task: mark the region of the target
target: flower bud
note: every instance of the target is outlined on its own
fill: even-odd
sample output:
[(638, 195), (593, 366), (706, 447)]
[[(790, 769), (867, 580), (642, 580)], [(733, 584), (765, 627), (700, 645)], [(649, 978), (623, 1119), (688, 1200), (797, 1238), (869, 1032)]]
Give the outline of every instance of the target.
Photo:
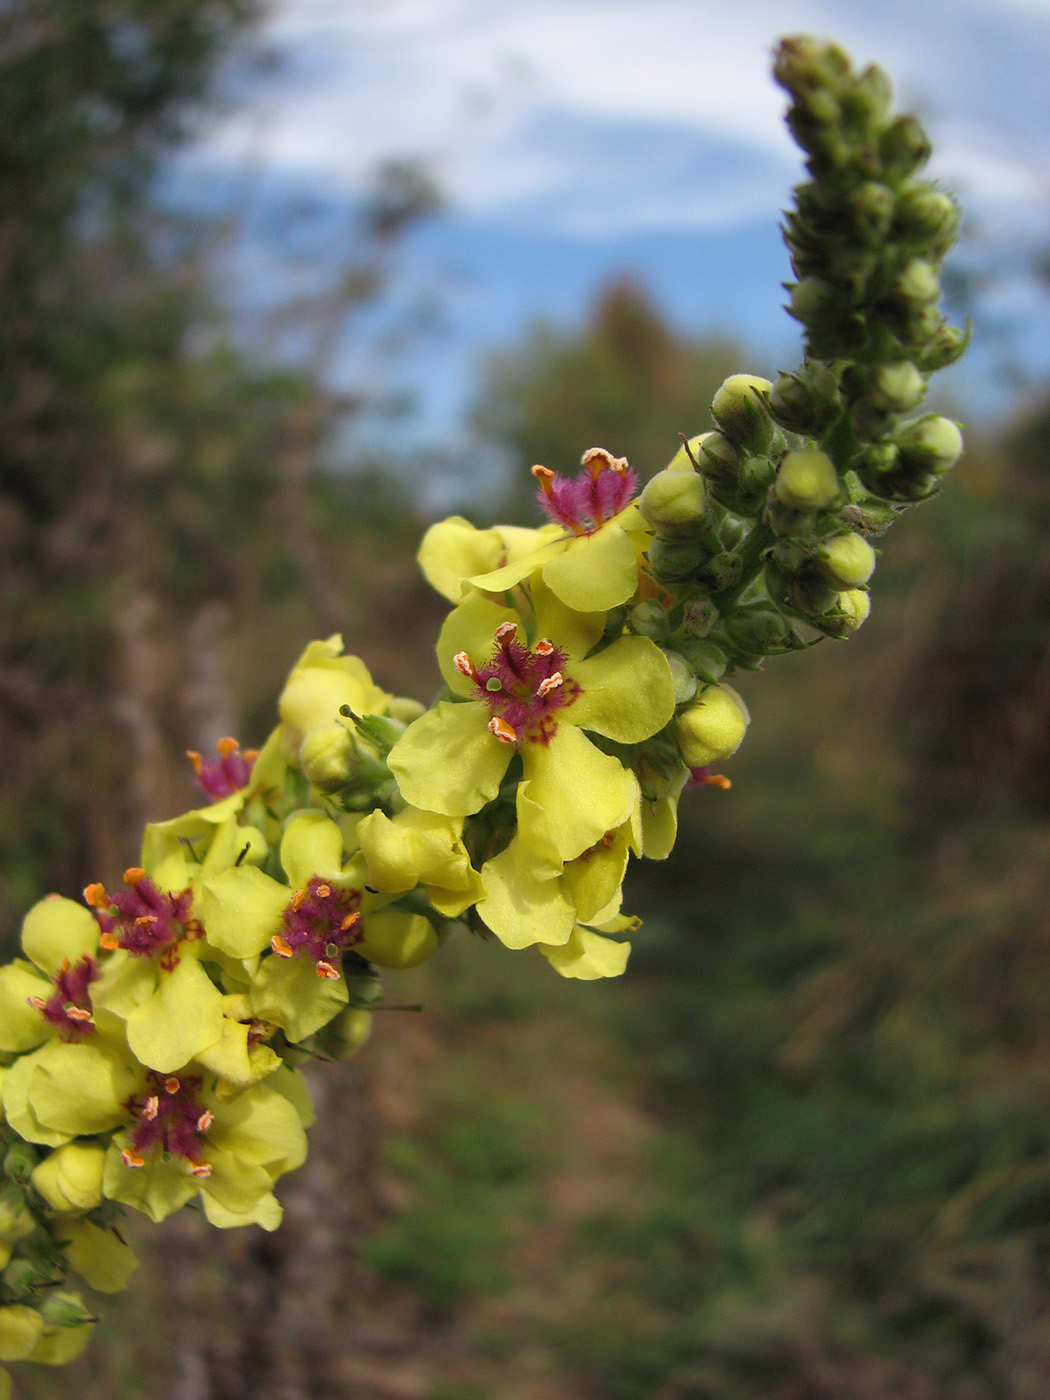
[(893, 289), (895, 298), (906, 305), (920, 307), (937, 301), (941, 293), (940, 283), (936, 267), (928, 261), (912, 257), (895, 279)]
[(867, 537), (880, 537), (895, 521), (900, 513), (891, 505), (870, 497), (848, 506), (842, 513), (844, 523), (860, 531)]
[(931, 414), (906, 425), (896, 441), (899, 465), (904, 470), (928, 471), (939, 474), (951, 469), (963, 451), (963, 438), (957, 424), (943, 417)]
[(35, 1227), (35, 1222), (31, 1212), (26, 1208), (22, 1194), (13, 1188), (7, 1188), (0, 1198), (0, 1242), (12, 1243), (32, 1232)]
[(751, 454), (760, 454), (768, 448), (772, 437), (773, 427), (766, 404), (766, 398), (772, 386), (769, 380), (749, 374), (739, 374), (728, 377), (715, 394), (711, 407), (712, 414), (724, 434), (744, 451)]
[(743, 459), (741, 454), (725, 435), (716, 431), (702, 436), (700, 465), (706, 482), (714, 495), (720, 500), (732, 497), (736, 490)]
[(817, 559), (820, 572), (835, 587), (842, 589), (852, 589), (867, 583), (874, 571), (876, 560), (875, 550), (858, 534), (851, 532), (836, 536), (825, 542), (818, 551)]
[(387, 713), (390, 719), (406, 727), (426, 712), (426, 707), (420, 702), (414, 698), (399, 696), (391, 696), (388, 704)]
[(15, 1141), (7, 1151), (3, 1161), (3, 1169), (6, 1176), (16, 1182), (23, 1184), (28, 1181), (30, 1174), (38, 1160), (37, 1152), (28, 1142)]
[(637, 634), (646, 636), (657, 642), (664, 640), (669, 634), (670, 622), (666, 611), (656, 600), (647, 600), (637, 604), (631, 611), (629, 617), (630, 630)]
[(767, 592), (777, 606), (807, 621), (824, 614), (835, 602), (836, 592), (814, 568), (808, 567), (798, 573), (786, 569), (773, 558), (769, 558), (766, 563), (764, 573)]
[(899, 194), (894, 215), (894, 231), (899, 237), (924, 246), (924, 250), (943, 254), (954, 240), (959, 224), (959, 210), (952, 198), (928, 182), (922, 182), (907, 187)]
[(880, 366), (873, 371), (870, 382), (870, 397), (876, 407), (893, 412), (906, 412), (918, 406), (925, 396), (927, 385), (925, 376), (908, 360)]
[(837, 375), (825, 365), (814, 360), (797, 373), (781, 375), (772, 387), (769, 403), (771, 413), (775, 420), (790, 431), (819, 437), (838, 417), (841, 411), (841, 401)]
[(970, 336), (969, 328), (965, 330), (943, 323), (932, 336), (928, 337), (918, 356), (919, 365), (927, 373), (933, 373), (954, 363), (964, 352), (969, 344)]
[(636, 753), (633, 766), (643, 797), (648, 801), (655, 801), (674, 795), (681, 787), (686, 775), (677, 746), (657, 737), (646, 742)]
[(806, 511), (828, 509), (839, 499), (840, 491), (838, 477), (833, 463), (826, 454), (813, 450), (802, 450), (788, 453), (783, 459), (774, 486), (776, 498), (791, 509)]
[(699, 597), (688, 603), (685, 608), (680, 632), (687, 638), (702, 638), (708, 634), (720, 615), (717, 608), (708, 597)]
[(697, 580), (715, 595), (735, 586), (743, 577), (743, 561), (738, 553), (730, 551), (723, 551), (707, 561), (696, 573)]
[(45, 1324), (60, 1327), (76, 1327), (95, 1320), (84, 1304), (79, 1295), (67, 1292), (54, 1292), (47, 1295), (40, 1304), (39, 1310)]
[(337, 791), (351, 781), (357, 761), (350, 734), (343, 724), (333, 723), (319, 726), (307, 735), (299, 749), (299, 763), (309, 783), (319, 791), (329, 793)]
[(351, 1007), (343, 1011), (317, 1033), (315, 1041), (318, 1052), (335, 1060), (342, 1061), (350, 1058), (360, 1050), (369, 1038), (372, 1030), (372, 1013), (367, 1010)]
[(658, 536), (650, 540), (647, 552), (650, 565), (657, 576), (670, 580), (684, 579), (694, 572), (705, 557), (705, 553), (694, 540), (684, 539), (666, 539)]
[(726, 685), (709, 686), (678, 718), (673, 731), (684, 762), (688, 768), (702, 767), (723, 760), (735, 753), (744, 737), (750, 717), (745, 704), (735, 690)]
[(725, 620), (725, 632), (730, 641), (744, 653), (762, 655), (767, 655), (791, 646), (793, 634), (791, 627), (782, 614), (769, 606), (759, 605), (740, 609)]
[(870, 595), (862, 589), (852, 589), (839, 594), (834, 608), (821, 618), (811, 620), (813, 625), (828, 636), (843, 639), (859, 628), (870, 614)]
[(869, 245), (881, 246), (894, 216), (896, 197), (889, 187), (877, 181), (864, 181), (852, 192), (848, 200), (848, 207), (856, 233)]
[(674, 689), (675, 706), (683, 704), (693, 698), (697, 689), (697, 679), (696, 675), (683, 656), (675, 651), (665, 649), (663, 653), (670, 667)]
[(694, 471), (664, 469), (652, 478), (646, 486), (638, 502), (641, 513), (657, 535), (666, 538), (686, 538), (692, 535), (704, 517), (705, 503), (705, 491), (702, 477)]
[(688, 639), (680, 643), (679, 650), (690, 666), (704, 683), (710, 685), (716, 684), (720, 680), (728, 665), (728, 658), (725, 652), (712, 642), (700, 640), (692, 641)]
[(106, 1152), (100, 1143), (72, 1141), (56, 1149), (36, 1167), (31, 1178), (33, 1186), (55, 1212), (75, 1212), (84, 1214), (100, 1205), (103, 1199), (102, 1182)]
[(882, 131), (878, 144), (878, 152), (885, 174), (891, 178), (902, 179), (912, 174), (929, 158), (931, 147), (917, 119), (911, 115), (900, 116)]

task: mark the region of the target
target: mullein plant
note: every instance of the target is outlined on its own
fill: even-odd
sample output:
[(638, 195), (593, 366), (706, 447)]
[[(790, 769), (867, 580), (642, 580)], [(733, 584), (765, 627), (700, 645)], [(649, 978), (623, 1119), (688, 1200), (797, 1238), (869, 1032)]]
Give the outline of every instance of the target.
[(539, 953), (560, 976), (585, 980), (622, 974), (638, 922), (620, 907), (629, 856), (665, 859), (673, 848), (681, 793), (699, 785), (729, 786), (717, 769), (743, 741), (750, 717), (731, 679), (775, 656), (853, 633), (867, 617), (876, 539), (904, 507), (932, 496), (963, 446), (955, 423), (919, 411), (931, 373), (959, 357), (967, 339), (939, 313), (939, 270), (959, 218), (952, 199), (918, 174), (930, 149), (914, 117), (892, 115), (888, 79), (874, 66), (856, 74), (838, 47), (795, 37), (777, 49), (774, 75), (791, 96), (788, 123), (808, 162), (784, 229), (795, 273), (788, 309), (806, 332), (803, 365), (775, 381), (735, 374), (714, 395), (712, 429), (688, 439), (640, 493), (633, 467), (602, 448), (590, 448), (572, 478), (534, 466), (545, 525), (478, 529), (458, 516), (430, 528), (418, 555), (426, 579), (452, 604), (436, 645), (445, 688), (431, 708), (384, 692), (337, 636), (308, 645), (280, 697), (280, 723), (258, 753), (223, 739), (213, 759), (191, 754), (204, 804), (145, 830), (140, 857), (115, 889), (92, 883), (79, 901), (50, 895), (27, 914), (20, 958), (0, 971), (0, 1361), (67, 1362), (85, 1346), (94, 1315), (79, 1289), (122, 1290), (136, 1264), (120, 1228), (127, 1207), (159, 1221), (195, 1199), (214, 1226), (279, 1225), (275, 1182), (304, 1160), (312, 1109), (300, 1066), (312, 1057), (343, 1059), (363, 1045), (382, 997), (381, 970), (421, 964), (457, 929)]

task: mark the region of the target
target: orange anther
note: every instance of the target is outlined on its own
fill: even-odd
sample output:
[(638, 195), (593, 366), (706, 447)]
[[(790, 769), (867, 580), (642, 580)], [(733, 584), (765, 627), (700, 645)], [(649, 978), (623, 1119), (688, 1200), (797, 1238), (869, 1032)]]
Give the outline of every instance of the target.
[(194, 1161), (191, 1165), (191, 1174), (200, 1179), (208, 1178), (212, 1172), (212, 1167), (210, 1163), (203, 1161)]
[(478, 680), (478, 673), (476, 668), (469, 656), (464, 650), (455, 654), (453, 658), (453, 663), (456, 669), (464, 676), (474, 681)]
[(254, 764), (259, 755), (259, 750), (255, 749), (250, 749), (242, 751), (242, 756), (245, 761), (250, 764)]
[(47, 1004), (45, 1000), (38, 996), (29, 996), (26, 999), (28, 1005), (39, 1012), (43, 1012), (46, 1008)]
[(151, 914), (147, 914), (136, 917), (135, 924), (138, 927), (147, 927), (158, 922), (158, 916)]
[(535, 654), (541, 656), (547, 656), (553, 653), (554, 649), (554, 644), (548, 639), (542, 638), (536, 642), (533, 649)]
[(544, 698), (557, 688), (563, 685), (564, 678), (559, 670), (542, 681), (538, 687), (537, 692), (540, 698)]
[(60, 965), (61, 971), (65, 972), (70, 969), (70, 963), (67, 956), (63, 956)]
[(319, 897), (326, 898), (331, 895), (331, 887), (325, 883), (321, 883), (316, 888), (316, 892)]
[(517, 633), (517, 624), (508, 620), (499, 625), (495, 630), (494, 638), (497, 643), (502, 644), (514, 639)]
[(494, 715), (488, 722), (487, 727), (490, 733), (502, 743), (510, 745), (517, 743), (517, 734), (513, 727), (501, 718)]
[(146, 873), (141, 867), (131, 867), (125, 871), (123, 878), (125, 884), (132, 886), (136, 886), (146, 877)]
[(83, 1023), (87, 1023), (91, 1021), (91, 1011), (71, 1004), (62, 1007), (65, 1013), (69, 1019)]
[(198, 1133), (204, 1134), (210, 1127), (214, 1119), (214, 1113), (210, 1110), (205, 1110), (198, 1118), (196, 1126)]
[(142, 1117), (149, 1121), (156, 1119), (159, 1111), (159, 1096), (152, 1095), (147, 1098), (142, 1111)]
[(355, 911), (350, 913), (345, 916), (340, 925), (340, 931), (345, 933), (350, 929), (361, 922), (361, 917), (360, 913)]
[(293, 912), (298, 912), (307, 896), (306, 888), (296, 891), (292, 898), (290, 906)]
[(278, 956), (284, 958), (291, 958), (293, 955), (293, 950), (286, 940), (280, 934), (275, 934), (271, 940), (271, 950)]
[(216, 750), (222, 757), (226, 757), (235, 752), (239, 749), (239, 742), (231, 737), (227, 736), (219, 739), (216, 744)]
[(128, 1168), (134, 1169), (143, 1167), (145, 1163), (145, 1159), (138, 1153), (129, 1148), (121, 1150), (121, 1159), (124, 1165)]
[(178, 1093), (181, 1087), (181, 1081), (175, 1076), (169, 1076), (165, 1081), (164, 1087), (167, 1093), (171, 1095)]
[(537, 480), (542, 490), (548, 497), (552, 495), (552, 483), (555, 473), (549, 469), (541, 465), (534, 465), (531, 469), (531, 473)]
[(321, 979), (335, 980), (339, 980), (340, 974), (338, 970), (329, 962), (324, 960), (319, 960), (316, 965), (317, 974)]
[(109, 904), (104, 887), (100, 882), (94, 882), (85, 887), (83, 894), (83, 898), (88, 905), (102, 911), (107, 911)]
[(187, 750), (185, 755), (189, 758), (198, 776), (202, 772), (203, 759), (201, 754), (197, 751)]
[(715, 786), (721, 790), (729, 790), (732, 785), (730, 779), (720, 774), (705, 775), (702, 781), (705, 785)]
[(119, 949), (121, 945), (112, 933), (108, 932), (103, 932), (100, 936), (99, 942), (101, 947), (108, 951), (115, 951)]

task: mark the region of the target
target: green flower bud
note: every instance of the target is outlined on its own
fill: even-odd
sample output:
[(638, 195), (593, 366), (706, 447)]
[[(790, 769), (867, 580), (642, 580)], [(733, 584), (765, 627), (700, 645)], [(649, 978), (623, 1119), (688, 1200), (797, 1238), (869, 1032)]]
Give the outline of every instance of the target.
[(84, 1214), (100, 1205), (103, 1199), (102, 1180), (106, 1154), (102, 1145), (96, 1142), (82, 1142), (74, 1141), (60, 1147), (43, 1160), (32, 1173), (32, 1185), (55, 1212), (75, 1212)]
[(655, 801), (675, 794), (681, 787), (685, 778), (681, 756), (676, 745), (664, 739), (655, 738), (646, 742), (636, 754), (633, 766), (643, 797), (649, 801)]
[(652, 478), (646, 486), (638, 502), (641, 513), (657, 535), (667, 538), (680, 538), (692, 536), (704, 518), (705, 502), (705, 491), (702, 477), (694, 471), (665, 469)]
[(791, 315), (808, 327), (828, 326), (837, 328), (841, 322), (841, 292), (829, 282), (814, 276), (808, 276), (796, 283), (791, 290), (791, 298), (788, 310)]
[(904, 305), (921, 307), (937, 301), (941, 293), (940, 283), (936, 267), (928, 261), (918, 258), (912, 258), (905, 266), (895, 280), (893, 290), (895, 298)]
[(929, 157), (931, 150), (930, 144), (916, 118), (911, 115), (904, 115), (892, 122), (881, 134), (878, 144), (878, 152), (886, 177), (901, 179), (913, 174)]
[(773, 426), (766, 403), (766, 398), (772, 386), (769, 380), (749, 374), (737, 374), (726, 379), (714, 396), (711, 407), (712, 414), (724, 434), (744, 451), (751, 454), (760, 454), (768, 448), (772, 439)]
[(299, 763), (309, 783), (322, 792), (334, 792), (347, 785), (352, 779), (357, 760), (351, 736), (345, 726), (337, 723), (318, 726), (306, 736), (299, 750)]
[(881, 246), (893, 220), (896, 198), (892, 190), (884, 184), (874, 181), (864, 181), (849, 195), (848, 208), (856, 234), (868, 245)]
[(965, 330), (942, 323), (938, 330), (924, 344), (917, 358), (922, 369), (927, 373), (932, 373), (944, 368), (955, 362), (964, 352), (969, 344), (970, 336), (969, 328)]
[(75, 1293), (55, 1292), (47, 1295), (40, 1304), (39, 1311), (46, 1324), (59, 1327), (76, 1327), (95, 1320), (89, 1310), (84, 1307), (82, 1299)]
[(818, 551), (817, 560), (820, 571), (830, 584), (841, 589), (852, 589), (867, 583), (874, 571), (876, 560), (875, 550), (858, 534), (851, 532), (836, 536), (825, 542)]
[(950, 469), (962, 454), (963, 438), (957, 424), (943, 417), (931, 415), (905, 425), (896, 441), (900, 469), (908, 471), (943, 473)]
[(704, 559), (705, 553), (695, 541), (687, 539), (667, 539), (655, 536), (649, 543), (647, 554), (650, 565), (658, 577), (673, 580), (683, 579), (691, 575)]
[(736, 490), (743, 459), (741, 454), (725, 435), (715, 432), (704, 434), (701, 440), (701, 468), (705, 479), (713, 494), (720, 500), (732, 495)]
[(918, 406), (925, 396), (927, 385), (925, 376), (909, 360), (880, 366), (872, 373), (870, 383), (870, 398), (877, 408), (894, 412), (906, 412)]
[(844, 114), (863, 129), (881, 125), (889, 111), (893, 93), (891, 82), (884, 70), (873, 64), (864, 69), (847, 90), (843, 100)]
[(317, 1051), (323, 1055), (338, 1061), (349, 1059), (361, 1049), (369, 1038), (372, 1030), (372, 1013), (367, 1010), (351, 1007), (337, 1016), (317, 1033), (314, 1039)]
[(693, 704), (682, 713), (675, 723), (673, 732), (686, 766), (690, 768), (701, 767), (723, 760), (735, 753), (744, 737), (750, 718), (746, 705), (734, 689), (724, 684), (708, 687)]
[(708, 597), (699, 597), (688, 603), (685, 608), (681, 628), (682, 635), (686, 638), (701, 638), (707, 635), (719, 616), (719, 610)]
[(744, 653), (766, 655), (791, 647), (794, 635), (791, 627), (781, 613), (765, 604), (740, 609), (725, 620), (724, 628), (728, 639)]
[(0, 1197), (0, 1242), (11, 1243), (31, 1233), (35, 1227), (34, 1217), (27, 1207), (21, 1194), (10, 1187)]
[(739, 554), (729, 551), (723, 551), (707, 561), (696, 573), (697, 580), (715, 594), (734, 587), (743, 577), (743, 561)]
[(959, 210), (952, 198), (926, 181), (906, 187), (898, 197), (894, 219), (894, 231), (897, 236), (923, 246), (924, 251), (943, 255), (954, 240), (959, 224)]
[(804, 511), (828, 509), (836, 503), (840, 495), (839, 481), (834, 465), (826, 454), (812, 450), (789, 452), (783, 459), (774, 486), (776, 498), (791, 509)]
[(638, 634), (649, 637), (653, 640), (659, 642), (665, 639), (669, 635), (670, 625), (666, 610), (654, 600), (646, 600), (636, 605), (631, 611), (629, 617), (630, 630)]
[(28, 1181), (30, 1175), (38, 1160), (37, 1151), (28, 1143), (16, 1140), (7, 1151), (4, 1158), (3, 1167), (5, 1175), (14, 1181), (23, 1184)]
[(701, 640), (692, 641), (688, 639), (679, 644), (679, 650), (690, 666), (704, 683), (711, 685), (716, 684), (722, 677), (728, 665), (728, 658), (725, 652), (712, 642)]
[(781, 375), (772, 387), (769, 403), (771, 413), (775, 420), (790, 431), (818, 437), (837, 419), (841, 411), (838, 379), (834, 372), (819, 361), (812, 361), (797, 373)]
[(865, 591), (858, 588), (840, 593), (833, 609), (826, 615), (818, 619), (812, 619), (812, 624), (827, 635), (843, 640), (859, 628), (870, 614), (870, 595)]
[(697, 689), (697, 676), (683, 656), (675, 651), (665, 649), (663, 653), (670, 666), (674, 691), (675, 706), (681, 705), (693, 698)]
[(775, 559), (771, 558), (766, 561), (764, 575), (768, 594), (778, 607), (808, 621), (825, 613), (835, 602), (836, 592), (814, 568), (807, 568), (798, 573), (785, 569)]

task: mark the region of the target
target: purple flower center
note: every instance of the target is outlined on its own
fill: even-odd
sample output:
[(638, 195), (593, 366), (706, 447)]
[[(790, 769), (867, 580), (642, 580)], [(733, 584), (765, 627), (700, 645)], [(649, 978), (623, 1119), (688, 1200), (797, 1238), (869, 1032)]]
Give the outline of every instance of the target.
[(64, 1040), (71, 1041), (81, 1039), (97, 1033), (92, 1020), (93, 1006), (88, 986), (100, 976), (98, 964), (92, 956), (86, 954), (73, 967), (64, 957), (60, 970), (51, 980), (55, 990), (49, 998), (27, 997), (28, 1003), (40, 1012), (46, 1022), (56, 1027)]
[(345, 950), (363, 938), (364, 932), (360, 911), (361, 891), (350, 888), (337, 888), (319, 877), (313, 877), (306, 887), (297, 891), (284, 912), (281, 931), (271, 939), (271, 949), (277, 956), (285, 958), (304, 956), (314, 961), (319, 977), (336, 980), (340, 974), (336, 962)]
[(537, 500), (549, 519), (565, 527), (578, 537), (592, 534), (629, 504), (638, 489), (638, 477), (624, 458), (614, 458), (603, 448), (591, 448), (583, 455), (580, 472), (573, 478), (565, 478), (541, 466), (534, 466), (531, 471), (540, 483)]
[(246, 787), (259, 751), (255, 750), (241, 751), (236, 739), (226, 737), (219, 740), (215, 746), (219, 757), (205, 760), (197, 751), (186, 751), (196, 772), (196, 786), (214, 801), (221, 800)]
[(189, 917), (192, 895), (191, 890), (163, 893), (139, 867), (125, 871), (124, 880), (126, 888), (107, 895), (101, 884), (89, 885), (84, 893), (87, 903), (94, 908), (96, 918), (102, 930), (100, 945), (107, 950), (123, 949), (132, 956), (157, 958), (165, 970), (171, 971), (178, 963), (178, 945), (187, 937), (197, 937), (200, 933), (199, 923)]
[(124, 1165), (132, 1169), (145, 1165), (145, 1154), (158, 1149), (169, 1156), (189, 1161), (193, 1175), (203, 1178), (211, 1174), (212, 1167), (202, 1156), (203, 1139), (213, 1120), (213, 1114), (195, 1098), (202, 1085), (201, 1077), (191, 1077), (181, 1080), (176, 1076), (164, 1076), (149, 1070), (144, 1093), (127, 1101), (125, 1108), (137, 1120), (129, 1132), (130, 1146), (120, 1152)]
[(457, 653), (453, 660), (458, 670), (473, 681), (478, 695), (487, 705), (492, 715), (488, 727), (493, 736), (506, 744), (518, 744), (524, 740), (548, 744), (557, 729), (556, 713), (572, 704), (582, 694), (579, 685), (563, 673), (568, 660), (566, 652), (546, 639), (540, 639), (531, 649), (517, 641), (517, 625), (509, 620), (496, 629), (493, 656), (485, 667), (478, 669), (465, 652)]

